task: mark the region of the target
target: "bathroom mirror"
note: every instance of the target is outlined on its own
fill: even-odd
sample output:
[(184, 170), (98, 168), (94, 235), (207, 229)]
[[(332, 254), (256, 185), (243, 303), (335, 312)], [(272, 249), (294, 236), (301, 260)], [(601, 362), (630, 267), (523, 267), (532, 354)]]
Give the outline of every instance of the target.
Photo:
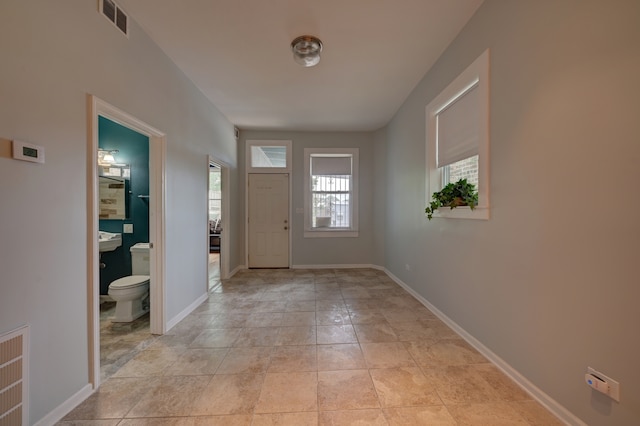
[(127, 218), (127, 204), (129, 189), (128, 191), (129, 184), (128, 180), (123, 177), (109, 176), (99, 176), (99, 220), (110, 219), (118, 219), (122, 220)]
[(98, 171), (100, 176), (121, 177), (126, 179), (130, 178), (131, 169), (129, 164), (124, 164), (108, 163), (104, 164), (99, 162), (98, 165)]

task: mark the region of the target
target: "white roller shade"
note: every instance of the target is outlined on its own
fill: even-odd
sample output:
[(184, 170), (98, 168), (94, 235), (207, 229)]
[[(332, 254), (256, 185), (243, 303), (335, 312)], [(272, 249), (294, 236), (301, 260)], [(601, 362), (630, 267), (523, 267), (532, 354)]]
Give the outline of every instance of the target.
[(478, 84), (476, 83), (437, 114), (437, 167), (442, 167), (478, 154), (480, 123), (480, 112), (484, 110), (480, 104), (481, 100), (479, 95)]
[(351, 156), (311, 156), (311, 175), (352, 175), (352, 160)]

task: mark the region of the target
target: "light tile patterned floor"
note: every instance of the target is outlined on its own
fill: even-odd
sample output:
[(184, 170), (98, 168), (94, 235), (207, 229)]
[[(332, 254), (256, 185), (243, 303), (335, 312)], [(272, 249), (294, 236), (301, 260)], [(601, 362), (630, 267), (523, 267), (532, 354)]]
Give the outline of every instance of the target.
[(110, 319), (115, 315), (115, 302), (105, 302), (100, 305), (100, 352), (101, 374), (101, 382), (109, 378), (121, 368), (137, 354), (154, 341), (157, 337), (150, 335), (149, 314), (144, 315), (131, 323), (113, 323)]
[(201, 425), (489, 425), (561, 425), (557, 420), (411, 296), (380, 271), (369, 269), (343, 270), (245, 270), (214, 288), (208, 301), (165, 335), (154, 339), (102, 384), (99, 390), (66, 416), (59, 425), (141, 426), (146, 425), (196, 426)]
[(209, 288), (211, 289), (215, 287), (220, 284), (220, 253), (209, 253), (208, 269), (209, 277)]

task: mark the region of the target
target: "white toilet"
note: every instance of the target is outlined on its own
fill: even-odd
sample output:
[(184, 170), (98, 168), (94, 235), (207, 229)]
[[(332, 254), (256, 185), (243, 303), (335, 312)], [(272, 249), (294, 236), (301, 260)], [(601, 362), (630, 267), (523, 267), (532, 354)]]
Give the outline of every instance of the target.
[(109, 286), (108, 294), (116, 303), (116, 312), (112, 322), (131, 322), (143, 315), (149, 311), (149, 299), (148, 301), (150, 277), (149, 243), (137, 243), (130, 248), (132, 263), (132, 275), (115, 280)]

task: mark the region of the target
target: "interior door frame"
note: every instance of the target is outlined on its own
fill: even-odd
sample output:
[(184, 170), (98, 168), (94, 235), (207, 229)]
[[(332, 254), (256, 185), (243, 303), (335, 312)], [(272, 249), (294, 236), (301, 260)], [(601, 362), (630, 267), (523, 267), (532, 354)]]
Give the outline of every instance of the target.
[[(207, 164), (208, 173), (210, 165), (213, 164), (219, 167), (221, 171), (221, 205), (223, 225), (223, 233), (220, 243), (220, 279), (229, 279), (229, 260), (230, 250), (229, 250), (232, 233), (230, 206), (230, 166), (226, 163), (216, 158), (216, 157), (209, 154)], [(209, 254), (209, 238), (207, 237), (206, 253)], [(207, 172), (207, 195), (209, 188), (209, 176)], [(208, 204), (207, 207), (207, 236), (209, 232), (208, 223)], [(208, 290), (208, 280), (207, 282), (207, 292)]]
[(150, 296), (150, 334), (162, 334), (166, 331), (165, 270), (165, 262), (166, 258), (165, 247), (166, 232), (165, 217), (166, 208), (165, 203), (166, 138), (165, 134), (140, 120), (95, 96), (87, 94), (87, 128), (88, 134), (87, 163), (87, 281), (89, 380), (95, 390), (100, 384), (100, 317), (99, 300), (100, 292), (98, 234), (99, 227), (98, 216), (98, 172), (97, 168), (98, 144), (98, 118), (104, 117), (132, 130), (149, 137), (149, 234), (152, 245), (150, 252), (151, 273)]

